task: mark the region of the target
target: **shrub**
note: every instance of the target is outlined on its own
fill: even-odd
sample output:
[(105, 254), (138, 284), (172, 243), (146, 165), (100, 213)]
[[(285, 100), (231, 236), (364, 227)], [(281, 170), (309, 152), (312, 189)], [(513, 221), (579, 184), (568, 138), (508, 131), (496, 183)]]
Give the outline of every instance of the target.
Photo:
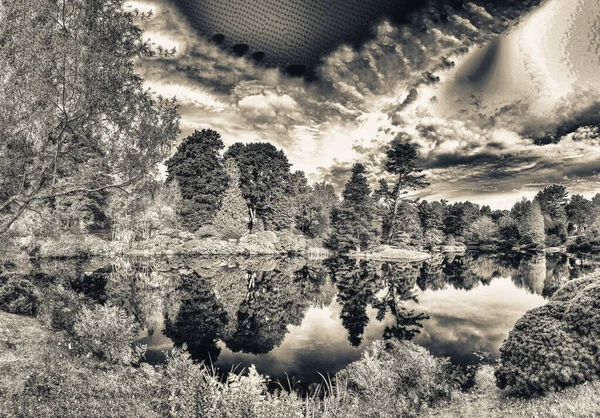
[(93, 308), (83, 307), (77, 315), (73, 328), (79, 347), (84, 353), (91, 353), (101, 359), (116, 363), (127, 363), (136, 360), (141, 353), (131, 347), (138, 331), (135, 321), (119, 308), (107, 305), (94, 305)]
[(0, 289), (0, 310), (10, 313), (26, 315), (36, 315), (38, 309), (40, 294), (36, 287), (28, 280), (21, 278), (10, 278)]
[[(407, 341), (375, 341), (363, 354), (360, 360), (351, 364), (345, 369), (339, 373), (337, 379), (347, 379), (350, 390), (356, 394), (366, 407), (372, 408), (372, 412), (379, 411), (385, 415), (385, 411), (394, 416), (405, 416), (418, 413), (422, 408), (433, 406), (449, 399), (452, 392), (457, 386), (452, 376), (452, 368), (448, 360), (432, 356), (427, 350)], [(365, 409), (365, 416), (370, 414)]]
[(56, 330), (66, 331), (70, 333), (73, 331), (73, 327), (76, 315), (87, 302), (86, 298), (82, 295), (78, 294), (71, 290), (63, 287), (62, 285), (50, 285), (44, 290), (43, 295), (38, 312), (38, 317), (43, 324)]
[(27, 279), (19, 278), (10, 278), (0, 289), (0, 310), (13, 314), (26, 315), (35, 315), (38, 309), (40, 294), (36, 287)]
[(213, 225), (209, 224), (201, 227), (195, 232), (195, 236), (200, 239), (215, 237), (219, 235), (218, 231)]
[(515, 325), (509, 336), (500, 349), (501, 359), (495, 373), (497, 384), (501, 389), (508, 389), (510, 393), (525, 396), (535, 395), (560, 389), (590, 380), (596, 379), (600, 371), (600, 364), (596, 354), (600, 349), (600, 283), (597, 276), (572, 281), (559, 289), (546, 305), (527, 312)]

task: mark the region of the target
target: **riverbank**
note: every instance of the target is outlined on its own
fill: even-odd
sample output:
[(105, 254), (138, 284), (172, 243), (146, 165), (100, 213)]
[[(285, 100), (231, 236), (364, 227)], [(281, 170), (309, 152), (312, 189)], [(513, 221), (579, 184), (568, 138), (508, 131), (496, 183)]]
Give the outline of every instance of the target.
[(276, 232), (268, 231), (245, 235), (237, 239), (222, 240), (216, 237), (197, 237), (193, 234), (186, 231), (171, 229), (157, 233), (154, 237), (145, 240), (135, 241), (110, 241), (93, 234), (63, 234), (57, 237), (42, 240), (20, 246), (36, 256), (50, 258), (64, 258), (77, 257), (82, 255), (106, 257), (121, 255), (138, 256), (170, 256), (175, 255), (198, 256), (205, 256), (218, 255), (222, 256), (289, 255), (299, 255), (310, 257), (326, 258), (334, 254), (323, 246), (322, 240), (315, 239), (311, 240), (300, 234), (296, 234), (290, 231), (280, 231)]
[(444, 363), (410, 343), (401, 343), (391, 352), (381, 351), (382, 344), (370, 348), (370, 354), (338, 373), (337, 386), (324, 382), (328, 394), (322, 400), (317, 396), (304, 399), (296, 393), (283, 392), (274, 394), (265, 393), (265, 378), (252, 369), (248, 376), (232, 374), (226, 383), (221, 382), (204, 367), (194, 364), (182, 353), (176, 352), (166, 366), (113, 364), (73, 353), (67, 336), (43, 327), (37, 319), (0, 312), (0, 394), (0, 416), (101, 416), (135, 416), (175, 416), (201, 414), (208, 417), (227, 416), (269, 417), (284, 416), (344, 417), (391, 416), (401, 413), (424, 417), (471, 417), (475, 418), (516, 417), (590, 417), (598, 415), (598, 399), (600, 395), (600, 382), (590, 382), (558, 392), (530, 399), (509, 398), (496, 387), (492, 366), (483, 366), (476, 374), (474, 387), (464, 393), (452, 385), (451, 376), (444, 372)]

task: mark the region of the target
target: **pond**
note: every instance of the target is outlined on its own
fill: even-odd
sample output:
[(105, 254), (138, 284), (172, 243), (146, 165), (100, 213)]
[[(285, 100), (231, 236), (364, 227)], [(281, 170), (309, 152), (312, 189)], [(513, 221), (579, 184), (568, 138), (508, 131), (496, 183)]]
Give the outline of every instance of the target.
[(597, 260), (578, 258), (560, 254), (511, 254), (497, 255), (468, 254), (460, 256), (437, 256), (424, 262), (412, 263), (361, 261), (343, 258), (322, 260), (255, 258), (223, 260), (173, 257), (161, 259), (88, 260), (77, 264), (71, 285), (101, 303), (109, 303), (122, 307), (137, 318), (143, 329), (138, 340), (148, 346), (146, 360), (151, 363), (164, 361), (166, 353), (174, 347), (185, 346), (195, 359), (206, 361), (223, 372), (255, 365), (258, 371), (282, 382), (302, 386), (321, 381), (321, 375), (331, 375), (357, 359), (368, 344), (383, 337), (410, 340), (429, 349), (435, 355), (450, 357), (452, 363), (465, 366), (497, 358), (498, 349), (517, 319), (530, 309), (541, 305), (561, 285), (567, 281), (596, 270), (600, 264)]

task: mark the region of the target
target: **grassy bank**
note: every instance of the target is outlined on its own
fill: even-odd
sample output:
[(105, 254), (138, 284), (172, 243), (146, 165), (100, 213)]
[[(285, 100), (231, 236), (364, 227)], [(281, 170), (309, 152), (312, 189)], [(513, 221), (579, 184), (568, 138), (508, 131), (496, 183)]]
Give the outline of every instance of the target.
[(0, 416), (129, 416), (286, 417), (394, 417), (399, 416), (448, 417), (600, 417), (600, 409), (597, 400), (600, 395), (600, 383), (591, 382), (559, 392), (528, 400), (511, 398), (495, 387), (492, 366), (484, 366), (477, 372), (474, 387), (466, 393), (460, 391), (451, 368), (445, 360), (435, 358), (421, 348), (409, 343), (399, 343), (387, 348), (380, 342), (370, 347), (360, 360), (338, 373), (336, 379), (324, 383), (313, 396), (303, 397), (296, 393), (283, 390), (273, 393), (266, 389), (267, 379), (252, 369), (243, 375), (232, 375), (225, 381), (220, 379), (208, 368), (193, 363), (184, 352), (176, 351), (166, 365), (128, 364), (111, 362), (83, 353), (78, 354), (71, 344), (75, 344), (65, 333), (52, 331), (46, 328), (35, 318), (0, 313)]

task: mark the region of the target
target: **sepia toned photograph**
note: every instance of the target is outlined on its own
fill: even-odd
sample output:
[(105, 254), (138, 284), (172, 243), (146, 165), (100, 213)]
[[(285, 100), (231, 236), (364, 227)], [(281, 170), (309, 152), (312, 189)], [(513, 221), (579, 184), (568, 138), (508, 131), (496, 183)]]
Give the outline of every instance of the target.
[(277, 418), (600, 418), (600, 0), (0, 0), (0, 418), (92, 417)]

